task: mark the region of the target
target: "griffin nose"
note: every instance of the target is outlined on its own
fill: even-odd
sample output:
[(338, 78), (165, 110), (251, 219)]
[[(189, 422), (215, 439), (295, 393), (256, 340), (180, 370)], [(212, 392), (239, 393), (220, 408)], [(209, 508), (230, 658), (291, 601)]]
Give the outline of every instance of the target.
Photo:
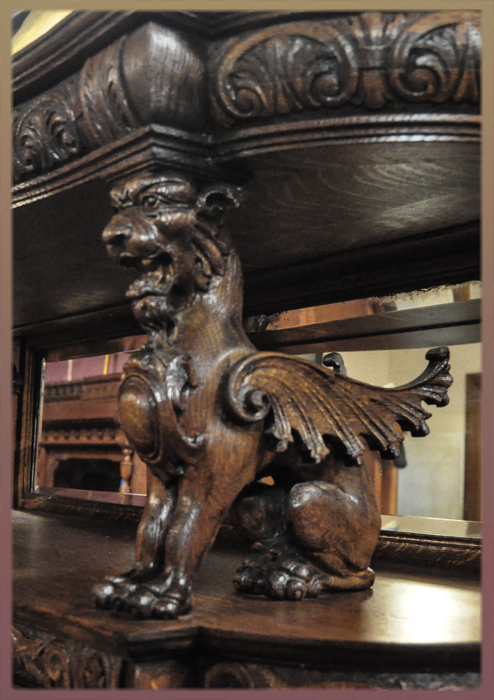
[(132, 227), (129, 225), (115, 225), (114, 223), (110, 223), (104, 230), (102, 234), (103, 242), (107, 245), (122, 245), (126, 241), (130, 239), (132, 235)]

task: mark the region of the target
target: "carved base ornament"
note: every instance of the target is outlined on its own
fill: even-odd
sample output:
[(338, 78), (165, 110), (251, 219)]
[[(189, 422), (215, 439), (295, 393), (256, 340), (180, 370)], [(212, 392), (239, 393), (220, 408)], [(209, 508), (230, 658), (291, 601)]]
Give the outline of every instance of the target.
[[(353, 380), (340, 371), (277, 352), (258, 352), (248, 339), (242, 325), (242, 276), (240, 262), (223, 224), (226, 208), (240, 204), (240, 190), (228, 185), (200, 186), (184, 174), (168, 173), (141, 175), (116, 186), (111, 193), (116, 213), (102, 235), (109, 254), (125, 266), (134, 266), (141, 274), (128, 290), (136, 317), (148, 334), (148, 343), (127, 362), (120, 390), (119, 418), (126, 437), (153, 474), (149, 497), (138, 529), (135, 567), (120, 576), (108, 578), (93, 590), (97, 607), (125, 611), (138, 618), (175, 618), (192, 610), (192, 580), (231, 506), (239, 530), (253, 542), (253, 554), (235, 573), (234, 584), (238, 592), (292, 600), (314, 597), (331, 589), (357, 590), (371, 587), (375, 576), (369, 565), (378, 541), (381, 519), (365, 459), (369, 450), (378, 450), (385, 459), (397, 456), (406, 430), (414, 436), (426, 436), (429, 414), (421, 404), (447, 405), (451, 381), (448, 348), (435, 348), (426, 354), (429, 364), (420, 377), (401, 387), (384, 389)], [(272, 476), (273, 485), (259, 481)]]

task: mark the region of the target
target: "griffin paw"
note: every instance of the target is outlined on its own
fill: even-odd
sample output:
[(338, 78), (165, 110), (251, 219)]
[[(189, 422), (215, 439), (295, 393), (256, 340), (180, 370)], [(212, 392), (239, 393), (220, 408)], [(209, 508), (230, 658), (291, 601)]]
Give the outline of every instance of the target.
[(137, 619), (173, 619), (186, 614), (192, 609), (192, 597), (190, 588), (188, 587), (180, 591), (164, 590), (157, 583), (154, 587), (152, 583), (146, 586), (142, 585), (138, 587), (127, 597), (123, 603), (123, 609)]
[(308, 563), (303, 561), (298, 558), (293, 559), (287, 558), (277, 563), (273, 570), (267, 578), (265, 584), (265, 592), (268, 597), (280, 600), (300, 600), (305, 598), (316, 597), (322, 592), (323, 588), (324, 575), (320, 573), (317, 569)]
[(122, 610), (125, 606), (125, 602), (130, 595), (137, 589), (137, 584), (122, 577), (117, 577), (108, 579), (94, 587), (92, 591), (95, 606), (102, 609)]
[(261, 595), (265, 594), (265, 586), (267, 577), (275, 565), (276, 560), (279, 555), (279, 551), (275, 549), (268, 549), (262, 546), (261, 543), (256, 543), (252, 548), (255, 553), (253, 557), (244, 561), (241, 567), (238, 568), (233, 578), (233, 584), (238, 592), (256, 595)]
[(242, 593), (248, 593), (256, 595), (262, 595), (264, 591), (265, 576), (263, 568), (255, 562), (244, 562), (244, 564), (234, 573), (233, 584), (236, 590)]
[(314, 566), (298, 555), (284, 540), (269, 548), (258, 544), (253, 546), (255, 553), (251, 559), (244, 561), (243, 565), (237, 569), (233, 579), (233, 583), (237, 591), (248, 594), (261, 595), (274, 599), (300, 600), (307, 597), (317, 597), (322, 591), (327, 577)]

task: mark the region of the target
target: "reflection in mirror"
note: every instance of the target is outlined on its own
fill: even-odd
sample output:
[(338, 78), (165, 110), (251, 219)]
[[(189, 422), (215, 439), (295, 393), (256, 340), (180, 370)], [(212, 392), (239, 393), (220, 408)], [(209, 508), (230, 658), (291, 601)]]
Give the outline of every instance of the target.
[[(441, 409), (431, 408), (432, 417), (427, 421), (431, 433), (424, 438), (415, 438), (406, 432), (402, 453), (390, 466), (384, 465), (382, 487), (392, 492), (388, 498), (391, 506), (382, 510), (385, 514), (480, 521), (480, 444), (481, 440), (480, 399), (481, 344), (475, 343), (450, 346), (452, 374), (455, 380), (448, 392), (450, 399), (449, 405)], [(399, 350), (354, 351), (341, 353), (349, 376), (367, 383), (394, 388), (406, 383), (421, 373), (426, 365), (424, 348), (407, 348)]]
[[(431, 409), (430, 434), (423, 440), (406, 434), (403, 451), (397, 460), (368, 459), (368, 464), (382, 513), (387, 516), (406, 516), (410, 528), (422, 518), (431, 519), (432, 526), (441, 519), (457, 521), (480, 521), (480, 412), (481, 344), (475, 341), (479, 336), (480, 286), (470, 284), (457, 288), (377, 300), (363, 300), (301, 310), (262, 319), (261, 330), (258, 316), (246, 320), (246, 326), (255, 344), (321, 361), (326, 352), (337, 351), (342, 355), (349, 377), (372, 384), (389, 387), (406, 383), (420, 374), (426, 367), (425, 352), (429, 347), (449, 344), (454, 383), (449, 391), (450, 403), (446, 408)], [(88, 347), (50, 352), (45, 359), (42, 416), (39, 434), (35, 489), (97, 500), (142, 504), (147, 490), (147, 468), (132, 450), (119, 426), (117, 415), (118, 393), (122, 368), (129, 354), (144, 345), (145, 335), (112, 341), (97, 349)]]
[(482, 524), (479, 522), (473, 522), (462, 520), (443, 519), (408, 516), (398, 516), (382, 515), (382, 530), (387, 532), (410, 533), (442, 537), (463, 538), (480, 540), (482, 536)]
[(118, 422), (118, 394), (122, 369), (129, 355), (129, 350), (102, 355), (94, 355), (52, 360), (48, 358), (44, 361), (42, 403), (35, 482), (35, 490), (56, 489), (58, 493), (88, 498), (102, 498), (102, 492), (124, 494), (147, 494), (147, 468), (130, 446)]
[(431, 409), (432, 417), (428, 422), (430, 433), (424, 440), (406, 435), (403, 452), (397, 462), (380, 464), (373, 480), (382, 512), (390, 515), (480, 521), (481, 469), (480, 455), (481, 437), (480, 395), (481, 371), (480, 319), (481, 282), (473, 282), (385, 297), (362, 299), (288, 311), (283, 313), (249, 318), (246, 325), (253, 341), (259, 348), (300, 355), (321, 362), (325, 353), (336, 352), (341, 354), (350, 377), (379, 386), (397, 386), (411, 380), (425, 369), (425, 352), (430, 348), (444, 345), (450, 348), (453, 385), (449, 391), (450, 405), (439, 410)]

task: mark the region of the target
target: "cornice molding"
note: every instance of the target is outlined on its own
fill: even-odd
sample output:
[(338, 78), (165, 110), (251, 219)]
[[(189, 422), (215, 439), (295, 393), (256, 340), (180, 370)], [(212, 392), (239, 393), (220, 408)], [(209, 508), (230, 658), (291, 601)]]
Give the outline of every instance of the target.
[(201, 138), (207, 148), (209, 161), (223, 161), (280, 146), (310, 139), (312, 133), (324, 131), (316, 139), (414, 138), (429, 135), (431, 123), (441, 127), (432, 130), (435, 139), (477, 139), (476, 121), (479, 106), (480, 12), (390, 13), (370, 12), (352, 16), (337, 16), (327, 20), (281, 22), (277, 14), (275, 24), (217, 43), (209, 59), (207, 41), (150, 21), (118, 39), (87, 59), (81, 70), (16, 108), (14, 112), (14, 176), (17, 183), (48, 173), (153, 125), (182, 130), (187, 140)]

